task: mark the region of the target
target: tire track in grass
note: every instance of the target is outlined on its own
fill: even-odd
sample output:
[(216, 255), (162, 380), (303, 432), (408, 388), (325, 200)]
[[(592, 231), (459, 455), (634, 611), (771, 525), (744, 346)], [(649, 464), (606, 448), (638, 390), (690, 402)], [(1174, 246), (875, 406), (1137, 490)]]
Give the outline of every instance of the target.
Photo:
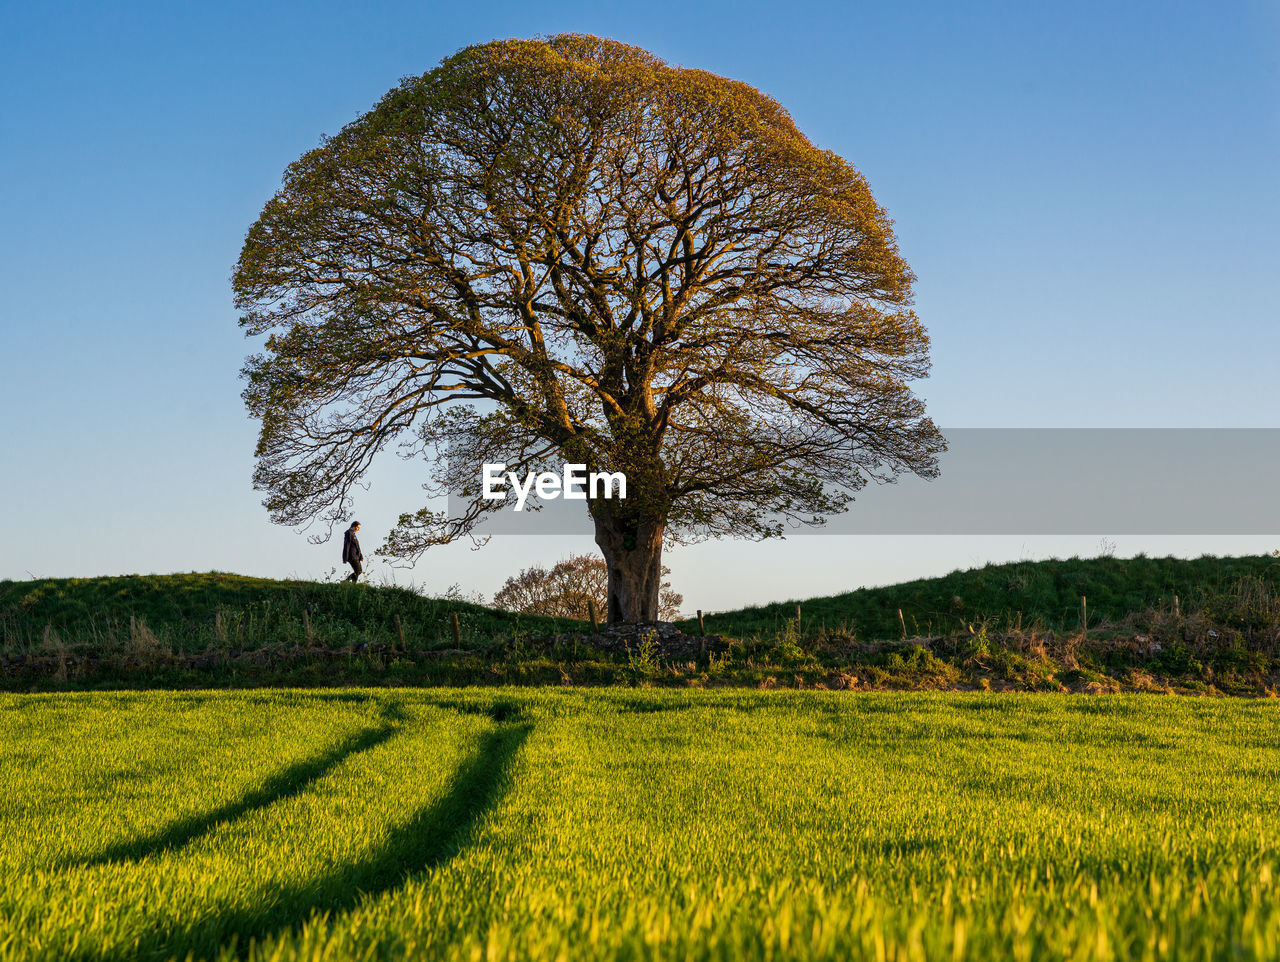
[(482, 737), (477, 751), (455, 771), (446, 794), (430, 805), (418, 810), (407, 822), (393, 830), (385, 846), (363, 859), (337, 866), (314, 879), (265, 892), (254, 907), (225, 909), (193, 920), (155, 928), (133, 946), (105, 952), (83, 950), (65, 957), (78, 962), (92, 960), (212, 958), (226, 951), (243, 958), (254, 942), (260, 943), (312, 919), (319, 912), (333, 916), (401, 886), (412, 877), (442, 867), (463, 851), (475, 826), (501, 799), (510, 766), (534, 724), (521, 719), (518, 707), (503, 703), (486, 712), (497, 725)]
[(350, 757), (382, 744), (398, 731), (405, 715), (400, 705), (383, 706), (384, 724), (355, 733), (330, 749), (289, 766), (239, 798), (207, 812), (180, 818), (140, 838), (117, 843), (88, 858), (64, 863), (67, 867), (81, 866), (89, 867), (124, 861), (137, 861), (178, 850), (219, 827), (265, 807), (299, 794)]

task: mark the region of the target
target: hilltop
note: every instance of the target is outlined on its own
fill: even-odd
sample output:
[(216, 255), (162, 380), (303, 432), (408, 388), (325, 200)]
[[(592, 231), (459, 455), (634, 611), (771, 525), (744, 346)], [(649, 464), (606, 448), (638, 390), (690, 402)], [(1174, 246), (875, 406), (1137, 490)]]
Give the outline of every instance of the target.
[(459, 600), (426, 597), (407, 588), (274, 580), (219, 573), (0, 581), (0, 687), (181, 687), (342, 684), (648, 684), (922, 688), (1142, 689), (1263, 694), (1280, 689), (1280, 560), (1272, 556), (1183, 559), (1135, 557), (1056, 560), (990, 565), (931, 579), (705, 615), (705, 639), (692, 618), (678, 624), (694, 640), (632, 632), (621, 642), (593, 634), (584, 622), (514, 614)]
[(794, 616), (799, 603), (805, 623), (848, 631), (867, 641), (900, 638), (903, 629), (897, 611), (902, 610), (908, 636), (934, 636), (967, 630), (968, 625), (1035, 626), (1062, 632), (1079, 626), (1082, 597), (1086, 598), (1089, 624), (1100, 625), (1172, 603), (1176, 596), (1182, 605), (1193, 607), (1236, 586), (1243, 579), (1258, 579), (1280, 590), (1280, 559), (1271, 555), (1232, 557), (1203, 556), (1195, 559), (1137, 557), (1110, 557), (1057, 559), (996, 564), (883, 587), (864, 588), (837, 595), (768, 604), (708, 615), (704, 619), (707, 629), (742, 637), (775, 632)]
[(404, 587), (257, 578), (221, 572), (0, 581), (0, 652), (42, 644), (52, 636), (65, 645), (106, 646), (144, 631), (155, 640), (178, 651), (199, 651), (211, 646), (250, 648), (273, 644), (319, 644), (331, 647), (365, 644), (398, 644), (401, 630), (407, 645), (430, 648), (452, 641), (452, 615), (458, 616), (460, 630), (468, 640), (489, 639), (519, 631), (561, 632), (576, 626), (576, 622), (510, 613), (463, 601), (429, 597)]

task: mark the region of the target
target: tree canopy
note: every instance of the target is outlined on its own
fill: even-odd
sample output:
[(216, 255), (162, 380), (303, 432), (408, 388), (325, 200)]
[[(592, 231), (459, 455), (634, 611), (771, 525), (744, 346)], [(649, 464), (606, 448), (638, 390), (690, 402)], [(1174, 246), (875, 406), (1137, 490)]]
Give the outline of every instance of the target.
[(261, 424), (254, 480), (274, 521), (341, 520), (374, 456), (395, 440), (406, 457), (427, 457), (427, 493), (454, 492), (462, 510), (406, 512), (381, 550), (401, 559), (470, 533), (496, 503), (479, 497), (480, 463), (498, 460), (520, 470), (543, 470), (565, 460), (628, 474), (627, 500), (587, 502), (610, 574), (610, 619), (651, 620), (656, 615), (662, 541), (724, 536), (767, 537), (843, 509), (869, 479), (891, 480), (905, 471), (932, 478), (944, 442), (908, 383), (928, 373), (928, 337), (910, 306), (914, 276), (898, 251), (890, 221), (853, 165), (807, 141), (778, 103), (747, 84), (667, 63), (636, 47), (590, 36), (564, 35), (544, 39), (496, 41), (465, 48), (423, 76), (406, 78), (369, 111), (293, 163), (248, 235), (232, 281), (246, 333), (270, 336), (245, 365), (245, 404)]

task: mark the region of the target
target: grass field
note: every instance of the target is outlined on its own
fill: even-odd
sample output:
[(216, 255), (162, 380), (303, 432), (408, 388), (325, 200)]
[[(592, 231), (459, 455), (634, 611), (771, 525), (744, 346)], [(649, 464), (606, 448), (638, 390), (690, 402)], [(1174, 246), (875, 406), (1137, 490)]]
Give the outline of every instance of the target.
[(1280, 956), (1280, 744), (1276, 701), (1112, 696), (620, 690), (388, 690), (0, 695), (0, 959), (252, 958), (257, 959), (923, 959), (1273, 959)]
[[(1171, 602), (1176, 594), (1188, 606), (1198, 606), (1230, 589), (1242, 579), (1253, 579), (1280, 590), (1280, 557), (1268, 555), (1232, 557), (1204, 556), (1192, 559), (1139, 556), (1129, 558), (1106, 557), (1057, 559), (994, 564), (882, 587), (863, 588), (833, 596), (802, 599), (806, 620), (834, 629), (844, 626), (866, 639), (892, 639), (900, 635), (899, 608), (911, 635), (947, 634), (987, 620), (997, 627), (1035, 624), (1060, 632), (1078, 628), (1081, 596), (1087, 596), (1091, 623), (1115, 622)], [(707, 628), (741, 637), (774, 632), (794, 615), (796, 600), (713, 614), (707, 620)]]

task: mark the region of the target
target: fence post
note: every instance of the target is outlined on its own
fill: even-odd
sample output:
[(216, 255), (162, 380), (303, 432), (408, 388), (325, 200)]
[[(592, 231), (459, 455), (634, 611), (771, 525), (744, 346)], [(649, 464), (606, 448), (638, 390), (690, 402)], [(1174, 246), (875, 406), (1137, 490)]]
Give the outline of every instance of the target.
[(461, 636), (459, 618), (457, 613), (453, 612), (451, 615), (451, 622), (454, 641), (456, 647), (461, 647)]
[(405, 640), (404, 632), (400, 615), (398, 613), (394, 616), (399, 646), (399, 651), (403, 652), (407, 651)]
[(1087, 632), (1087, 605), (1086, 596), (1081, 596), (1081, 628), (1082, 632)]
[(697, 612), (697, 621), (700, 635), (705, 636), (706, 634), (703, 615), (703, 612), (700, 608)]
[(902, 639), (906, 641), (907, 635), (907, 630), (905, 625), (905, 621), (902, 609), (898, 608), (898, 614), (900, 622), (902, 635)]
[(309, 612), (305, 608), (303, 614), (304, 629), (306, 642), (310, 647), (314, 642), (314, 637), (309, 617)]
[(588, 611), (592, 630), (594, 634), (599, 631), (598, 617), (594, 599), (588, 597)]

